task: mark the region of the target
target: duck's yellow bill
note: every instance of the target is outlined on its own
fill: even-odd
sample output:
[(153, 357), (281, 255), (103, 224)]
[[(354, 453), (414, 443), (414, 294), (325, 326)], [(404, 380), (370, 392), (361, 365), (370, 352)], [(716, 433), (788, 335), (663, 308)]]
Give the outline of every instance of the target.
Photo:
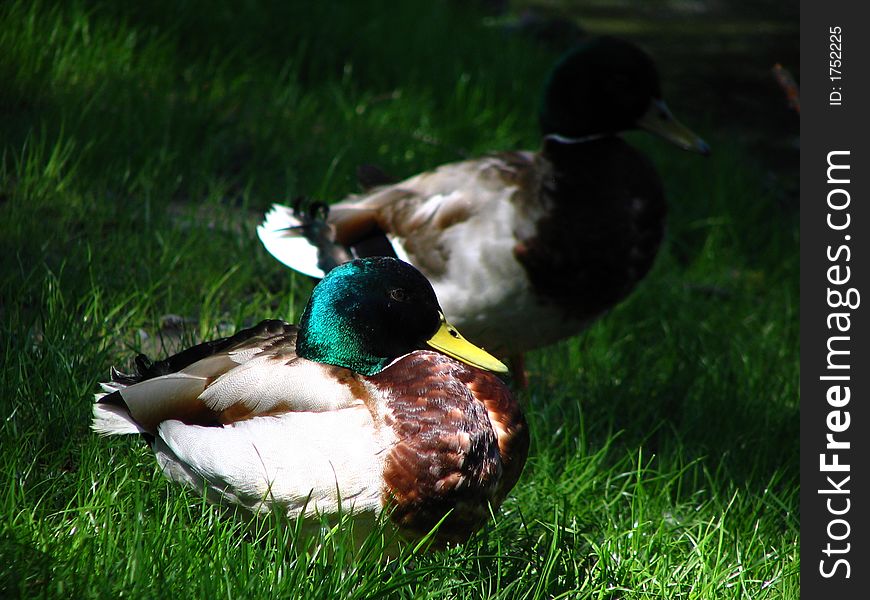
[(711, 155), (710, 147), (696, 134), (676, 120), (664, 102), (659, 99), (654, 99), (646, 113), (637, 122), (638, 127), (658, 135), (685, 150), (699, 153), (705, 156)]
[(448, 323), (442, 313), (440, 328), (427, 343), (432, 347), (458, 360), (479, 368), (500, 373), (507, 373), (508, 369), (503, 363), (481, 348), (467, 341), (458, 331), (455, 327)]

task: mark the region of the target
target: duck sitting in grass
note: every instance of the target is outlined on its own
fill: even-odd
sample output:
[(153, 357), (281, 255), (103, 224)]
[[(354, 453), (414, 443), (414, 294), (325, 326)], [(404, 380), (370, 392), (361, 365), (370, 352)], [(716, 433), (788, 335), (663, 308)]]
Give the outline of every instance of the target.
[(415, 268), (394, 258), (365, 258), (335, 267), (315, 288), (298, 326), (271, 319), (224, 339), (203, 343), (157, 363), (139, 355), (136, 374), (124, 375), (115, 370), (94, 404), (93, 429), (103, 435), (142, 434), (151, 444), (163, 473), (171, 480), (205, 493), (211, 501), (240, 505), (255, 512), (283, 511), (291, 516), (318, 517), (348, 513), (370, 520), (385, 511), (404, 539), (420, 539), (443, 520), (434, 538), (436, 544), (462, 542), (486, 521), (516, 483), (525, 463), (530, 439), (522, 411), (506, 385), (493, 372), (507, 372), (503, 363), (465, 340), (445, 319), (431, 285)]
[(540, 121), (544, 144), (539, 152), (508, 152), (445, 165), (398, 183), (378, 187), (330, 206), (325, 223), (302, 211), (275, 204), (257, 231), (267, 250), (286, 265), (310, 276), (321, 277), (332, 267), (356, 256), (394, 255), (416, 266), (432, 283), (447, 315), (471, 340), (497, 355), (518, 358), (525, 352), (574, 335), (629, 294), (650, 269), (663, 236), (666, 206), (661, 180), (649, 159), (616, 135), (632, 128), (649, 130), (688, 150), (708, 155), (708, 147), (700, 138), (674, 120), (662, 98), (658, 74), (652, 59), (634, 44), (605, 36), (578, 47), (558, 62), (546, 84)]

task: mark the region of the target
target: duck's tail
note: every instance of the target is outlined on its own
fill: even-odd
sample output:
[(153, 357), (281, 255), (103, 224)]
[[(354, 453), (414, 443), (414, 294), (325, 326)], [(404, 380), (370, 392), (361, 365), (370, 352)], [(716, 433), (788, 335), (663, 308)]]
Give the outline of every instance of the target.
[(293, 208), (275, 203), (267, 214), (264, 221), (257, 229), (258, 236), (268, 251), (278, 260), (296, 271), (317, 278), (322, 278), (333, 268), (353, 258), (346, 248), (336, 242), (334, 232), (327, 222), (328, 208), (324, 205), (310, 205), (306, 211), (298, 201)]
[(109, 382), (99, 384), (102, 390), (96, 394), (91, 429), (102, 435), (117, 435), (141, 433), (152, 436), (156, 434), (160, 424), (168, 420), (180, 420), (186, 423), (211, 426), (220, 424), (219, 413), (227, 407), (220, 408), (203, 400), (202, 395), (208, 386), (222, 375), (249, 360), (269, 344), (285, 344), (295, 349), (296, 326), (277, 320), (266, 320), (253, 327), (241, 330), (232, 336), (204, 342), (162, 360), (152, 361), (142, 353), (135, 358), (135, 370), (129, 374), (123, 373), (112, 367)]
[(126, 387), (126, 384), (113, 380), (116, 371), (112, 368), (112, 381), (99, 384), (102, 391), (95, 394), (95, 402), (93, 406), (92, 422), (91, 426), (92, 430), (101, 435), (118, 435), (146, 433), (144, 429), (136, 423), (125, 404), (108, 401), (108, 397)]

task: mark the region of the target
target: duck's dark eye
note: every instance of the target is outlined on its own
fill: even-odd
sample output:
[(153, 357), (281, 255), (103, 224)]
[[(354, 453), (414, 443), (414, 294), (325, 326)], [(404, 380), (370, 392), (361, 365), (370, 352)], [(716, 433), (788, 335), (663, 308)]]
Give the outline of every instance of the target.
[(389, 291), (389, 297), (393, 300), (399, 302), (405, 302), (408, 298), (406, 292), (400, 288), (396, 288)]

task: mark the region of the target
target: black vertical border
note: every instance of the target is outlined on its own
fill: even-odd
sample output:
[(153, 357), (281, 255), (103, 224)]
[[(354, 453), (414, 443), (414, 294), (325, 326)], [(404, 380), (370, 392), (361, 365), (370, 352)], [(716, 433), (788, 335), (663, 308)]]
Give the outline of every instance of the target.
[[(867, 152), (870, 147), (870, 20), (865, 2), (850, 0), (801, 0), (801, 56), (800, 83), (801, 114), (800, 255), (801, 335), (801, 595), (805, 598), (864, 599), (870, 594), (870, 536), (867, 525), (870, 512), (870, 472), (868, 468), (870, 427), (870, 331), (867, 314), (870, 309), (870, 253), (867, 246), (870, 235), (870, 163)], [(838, 355), (838, 362), (851, 366), (835, 373), (849, 375), (849, 381), (824, 381), (821, 376), (835, 374), (827, 368), (829, 336), (849, 336), (848, 342), (837, 341), (839, 349), (849, 349), (850, 355)], [(826, 450), (829, 412), (837, 410), (849, 412), (849, 429), (833, 434), (836, 440), (850, 443), (848, 450)], [(848, 150), (849, 184), (828, 184), (828, 152)], [(842, 80), (830, 80), (831, 27), (842, 28)], [(853, 287), (861, 296), (858, 308), (830, 308), (827, 297), (829, 287), (844, 292)], [(829, 405), (826, 394), (833, 384), (849, 385), (851, 394), (849, 404), (838, 408)], [(828, 206), (827, 194), (838, 187), (849, 192), (849, 207), (833, 212)], [(827, 453), (829, 462), (836, 451), (840, 463), (849, 465), (849, 472), (821, 472), (820, 454)], [(849, 332), (828, 329), (829, 313), (849, 313)], [(848, 211), (851, 226), (838, 232), (826, 224), (829, 211), (840, 224)], [(849, 282), (832, 286), (827, 269), (837, 264), (841, 267), (832, 274), (842, 278), (849, 266)], [(827, 480), (828, 475), (849, 494), (824, 493), (834, 487)], [(831, 106), (830, 92), (842, 92), (842, 105)], [(844, 250), (837, 261), (828, 258), (844, 245), (849, 246), (849, 261)], [(832, 510), (844, 510), (847, 497), (849, 510), (842, 515), (832, 515), (826, 503), (830, 498)], [(842, 204), (846, 196), (837, 191), (833, 202)], [(834, 567), (838, 558), (849, 561), (848, 579), (844, 563)], [(825, 552), (829, 543), (834, 550), (849, 549), (841, 554)], [(835, 428), (846, 417), (842, 412), (833, 420)], [(835, 537), (849, 535), (840, 541), (830, 537), (828, 528)], [(832, 523), (836, 518), (848, 521), (848, 529), (842, 522)], [(827, 578), (822, 575), (823, 568), (834, 575)], [(843, 485), (844, 474), (851, 478)]]

